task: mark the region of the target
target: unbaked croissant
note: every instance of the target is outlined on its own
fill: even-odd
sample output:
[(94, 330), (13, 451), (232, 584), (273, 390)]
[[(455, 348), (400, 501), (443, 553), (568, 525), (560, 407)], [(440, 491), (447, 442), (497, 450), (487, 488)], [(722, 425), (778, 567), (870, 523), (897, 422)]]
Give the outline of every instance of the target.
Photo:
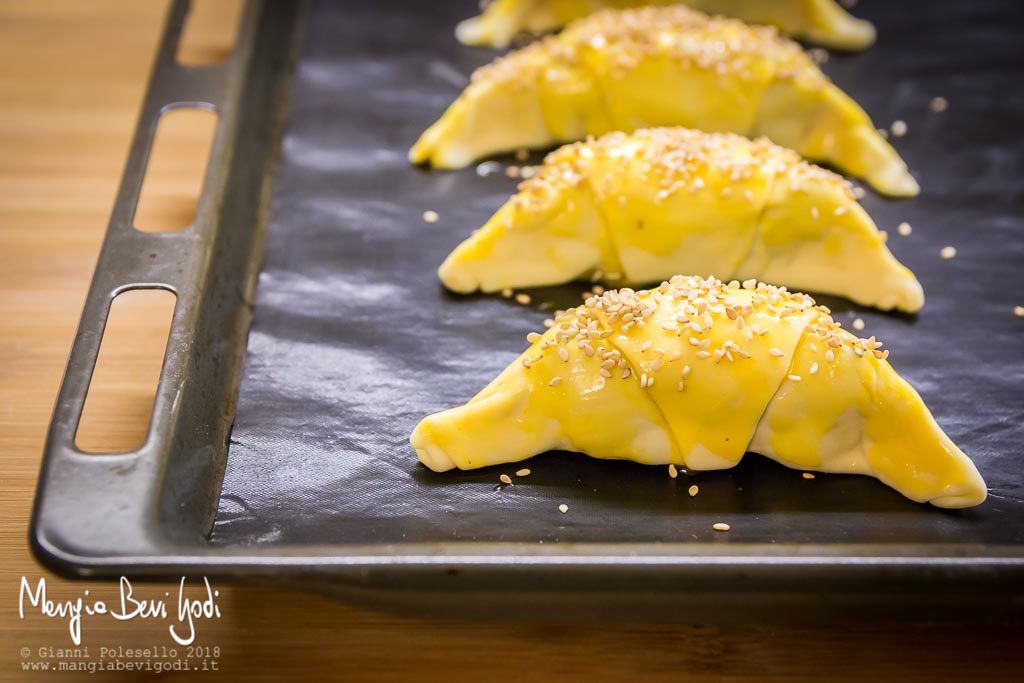
[(831, 163), (844, 172), (863, 178), (882, 193), (897, 196), (917, 195), (919, 187), (896, 152), (879, 134), (864, 111), (829, 80), (795, 42), (780, 38), (772, 27), (750, 27), (736, 20), (710, 17), (680, 6), (601, 12), (571, 24), (562, 34), (536, 42), (475, 71), (470, 84), (436, 123), (426, 130), (409, 152), (410, 161), (457, 169), (490, 154), (522, 148), (539, 148), (618, 130), (680, 125), (710, 132), (729, 132), (766, 137), (811, 159)]
[[(875, 41), (875, 28), (870, 22), (853, 17), (833, 0), (682, 0), (681, 4), (711, 14), (727, 15), (750, 23), (774, 25), (784, 33), (829, 47), (845, 50), (865, 49)], [(572, 21), (602, 9), (675, 4), (681, 0), (493, 0), (480, 15), (463, 21), (456, 27), (456, 36), (462, 43), (505, 48), (519, 32), (541, 33), (557, 29)]]
[(943, 433), (914, 389), (893, 370), (874, 338), (860, 340), (846, 331), (808, 296), (753, 281), (742, 283), (677, 276), (650, 291), (611, 290), (564, 314), (543, 335), (531, 334), (531, 347), (466, 405), (427, 416), (410, 437), (421, 461), (433, 470), (468, 469), (519, 461), (552, 449), (579, 451), (598, 458), (627, 459), (647, 464), (674, 464), (694, 471), (734, 467), (748, 450), (797, 469), (873, 475), (912, 500), (951, 508), (977, 505), (987, 497), (985, 484), (971, 460)]
[(631, 135), (614, 132), (590, 142), (573, 143), (551, 153), (535, 175), (484, 226), (456, 248), (438, 270), (447, 288), (460, 292), (553, 285), (580, 279), (601, 279), (613, 285), (658, 282), (680, 272), (706, 272), (722, 278), (759, 278), (796, 288), (844, 296), (864, 305), (915, 312), (924, 304), (923, 290), (913, 274), (890, 254), (883, 237), (840, 176), (802, 161), (795, 153), (762, 139), (754, 141), (732, 134), (708, 134), (683, 128), (644, 129)]

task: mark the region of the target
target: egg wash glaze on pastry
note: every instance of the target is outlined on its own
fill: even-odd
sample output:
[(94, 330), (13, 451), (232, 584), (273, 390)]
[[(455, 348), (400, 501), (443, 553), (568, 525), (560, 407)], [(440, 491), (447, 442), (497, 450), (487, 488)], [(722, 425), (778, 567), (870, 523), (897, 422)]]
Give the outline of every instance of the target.
[(875, 338), (861, 339), (844, 330), (812, 297), (754, 281), (722, 283), (718, 279), (677, 276), (651, 290), (611, 290), (560, 316), (544, 334), (531, 334), (527, 350), (467, 404), (423, 418), (410, 439), (422, 463), (435, 470), (470, 469), (519, 461), (552, 449), (579, 451), (595, 457), (708, 470), (734, 467), (749, 449), (803, 471), (870, 474), (913, 500), (950, 508), (973, 506), (985, 501), (986, 487), (974, 464), (942, 431), (915, 390), (893, 370)]

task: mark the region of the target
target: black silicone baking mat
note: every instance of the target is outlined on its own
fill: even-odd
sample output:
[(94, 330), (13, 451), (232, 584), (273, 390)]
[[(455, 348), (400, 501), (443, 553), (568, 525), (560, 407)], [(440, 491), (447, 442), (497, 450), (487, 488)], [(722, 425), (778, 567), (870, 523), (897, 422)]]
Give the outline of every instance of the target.
[[(450, 297), (439, 286), (434, 270), (451, 248), (478, 226), (514, 191), (516, 181), (498, 173), (483, 177), (474, 169), (437, 173), (407, 165), (406, 149), (460, 91), (472, 69), (492, 59), (494, 51), (458, 45), (453, 36), (454, 23), (476, 11), (476, 1), (434, 3), (379, 1), (310, 4), (296, 71), (290, 127), (285, 138), (244, 373), (212, 543), (223, 546), (464, 541), (574, 542), (867, 543), (1020, 544), (1024, 539), (1024, 319), (1013, 316), (1014, 305), (1024, 305), (1024, 35), (1024, 4), (969, 0), (929, 4), (926, 11), (907, 4), (864, 0), (853, 11), (877, 23), (879, 42), (864, 54), (832, 55), (822, 68), (884, 127), (901, 118), (909, 132), (894, 142), (924, 189), (917, 199), (890, 201), (869, 192), (862, 203), (890, 237), (892, 252), (918, 274), (929, 300), (918, 317), (887, 315), (825, 298), (846, 327), (857, 316), (892, 350), (891, 362), (920, 391), (943, 429), (976, 461), (990, 488), (990, 499), (978, 509), (950, 512), (910, 502), (876, 481), (862, 477), (819, 475), (814, 481), (750, 453), (736, 469), (671, 480), (664, 469), (553, 452), (527, 462), (531, 477), (500, 489), (497, 476), (515, 466), (435, 474), (418, 464), (406, 438), (422, 415), (466, 401), (524, 348), (526, 332), (540, 329), (548, 309), (578, 303), (581, 285), (536, 292), (526, 308), (499, 297)], [(937, 95), (949, 99), (948, 111), (933, 113), (928, 104)], [(713, 534), (711, 523), (731, 523), (729, 535)], [(901, 220), (914, 226), (910, 237), (896, 235)], [(952, 261), (938, 256), (946, 244), (958, 249)], [(439, 212), (438, 224), (423, 222), (425, 209)], [(697, 498), (686, 494), (690, 482), (701, 486)]]

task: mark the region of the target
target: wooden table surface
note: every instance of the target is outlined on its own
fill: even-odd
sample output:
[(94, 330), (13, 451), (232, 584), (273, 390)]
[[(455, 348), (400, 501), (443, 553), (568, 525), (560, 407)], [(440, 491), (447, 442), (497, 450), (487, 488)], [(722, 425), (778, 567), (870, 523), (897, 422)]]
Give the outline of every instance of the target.
[[(45, 617), (32, 607), (20, 619), (18, 609), (22, 576), (34, 584), (46, 576), (50, 598), (68, 601), (85, 593), (114, 601), (116, 585), (63, 581), (43, 570), (28, 553), (26, 531), (45, 430), (114, 197), (166, 7), (164, 3), (111, 0), (64, 3), (0, 0), (0, 459), (0, 680), (30, 680), (47, 675), (26, 673), (22, 665), (41, 660), (40, 647), (70, 647), (66, 620)], [(303, 594), (268, 589), (219, 587), (221, 619), (199, 626), (196, 645), (220, 648), (218, 677), (228, 680), (310, 680), (329, 673), (345, 680), (435, 679), (473, 681), (499, 676), (537, 680), (848, 681), (865, 679), (911, 681), (1024, 680), (1021, 631), (1012, 628), (971, 624), (892, 624), (829, 626), (470, 623), (399, 618)], [(84, 620), (84, 642), (95, 650), (101, 646), (139, 647), (170, 644), (166, 622), (94, 618)], [(97, 674), (92, 680), (147, 680), (156, 674)], [(139, 585), (137, 593), (157, 597), (177, 586)], [(179, 680), (194, 674), (171, 672), (165, 680)]]

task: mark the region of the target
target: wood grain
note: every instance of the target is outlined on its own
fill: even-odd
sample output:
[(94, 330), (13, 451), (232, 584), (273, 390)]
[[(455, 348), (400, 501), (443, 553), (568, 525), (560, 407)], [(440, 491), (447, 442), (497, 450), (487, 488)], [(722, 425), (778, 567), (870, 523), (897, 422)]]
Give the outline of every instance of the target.
[[(27, 550), (26, 529), (46, 426), (115, 192), (165, 8), (164, 3), (115, 0), (74, 2), (0, 1), (0, 401), (0, 680), (20, 681), (48, 677), (21, 672), (21, 650), (70, 645), (63, 624), (31, 613), (24, 621), (17, 616), (20, 578), (48, 577), (52, 597), (72, 599), (86, 591), (111, 599), (117, 594), (111, 584), (60, 581), (37, 566)], [(329, 675), (346, 680), (416, 680), (475, 681), (497, 677), (538, 681), (588, 680), (789, 681), (914, 681), (1021, 680), (1021, 631), (1011, 627), (973, 624), (887, 624), (815, 627), (588, 624), (471, 623), (400, 618), (277, 589), (220, 587), (222, 619), (199, 629), (198, 644), (221, 647), (221, 680), (312, 680)], [(163, 623), (86, 621), (85, 644), (139, 646), (170, 643)], [(154, 673), (93, 677), (89, 680), (149, 680)], [(137, 586), (138, 592), (155, 596), (175, 586)], [(184, 680), (189, 674), (171, 673), (162, 680)]]

